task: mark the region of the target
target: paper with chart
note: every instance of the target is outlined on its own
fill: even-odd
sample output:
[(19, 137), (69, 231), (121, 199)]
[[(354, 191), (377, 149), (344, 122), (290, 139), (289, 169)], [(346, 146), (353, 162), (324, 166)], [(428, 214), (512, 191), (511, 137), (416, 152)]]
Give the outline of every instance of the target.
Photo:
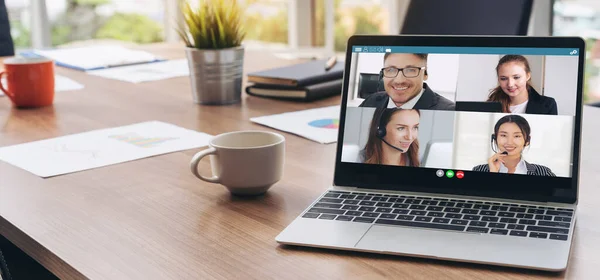
[(86, 72), (89, 74), (102, 77), (112, 79), (135, 83), (160, 80), (177, 77), (188, 76), (189, 72), (188, 64), (186, 59), (181, 59), (177, 60), (173, 60), (144, 64), (117, 67), (91, 71)]
[[(67, 91), (83, 89), (84, 87), (83, 85), (71, 79), (64, 76), (59, 75), (55, 75), (55, 92)], [(1, 82), (2, 82), (5, 88), (7, 87), (6, 80), (4, 77)], [(1, 90), (0, 92), (0, 96), (3, 96), (4, 94)]]
[(340, 105), (285, 113), (281, 114), (258, 117), (249, 119), (253, 122), (298, 135), (317, 142), (326, 144), (333, 143), (337, 141), (339, 123)]
[(95, 168), (178, 151), (206, 146), (212, 135), (182, 128), (171, 124), (157, 121), (151, 121), (125, 126), (98, 130), (0, 148), (0, 160), (7, 162), (42, 177), (48, 177)]

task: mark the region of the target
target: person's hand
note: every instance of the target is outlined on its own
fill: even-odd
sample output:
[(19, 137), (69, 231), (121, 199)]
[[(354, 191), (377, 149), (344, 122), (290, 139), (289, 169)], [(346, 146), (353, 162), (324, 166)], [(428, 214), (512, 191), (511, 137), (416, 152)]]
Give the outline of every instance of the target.
[(488, 164), (490, 172), (493, 172), (498, 173), (500, 168), (500, 164), (501, 162), (504, 163), (504, 162), (503, 158), (507, 155), (499, 152), (491, 156), (488, 160)]

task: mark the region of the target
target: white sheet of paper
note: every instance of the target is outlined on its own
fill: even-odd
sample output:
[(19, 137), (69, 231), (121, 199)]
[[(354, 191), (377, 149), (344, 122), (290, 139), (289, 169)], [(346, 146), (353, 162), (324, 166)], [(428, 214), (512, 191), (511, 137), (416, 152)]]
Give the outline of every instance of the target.
[(186, 59), (179, 59), (153, 63), (128, 66), (124, 66), (112, 68), (91, 71), (87, 71), (86, 73), (97, 76), (134, 83), (136, 83), (166, 79), (175, 77), (188, 76), (189, 72), (188, 64)]
[(338, 105), (334, 106), (298, 111), (259, 117), (249, 119), (253, 122), (298, 135), (317, 142), (327, 144), (336, 142), (338, 134), (340, 107)]
[(92, 46), (69, 48), (65, 48), (45, 50), (35, 50), (34, 52), (39, 55), (50, 58), (58, 62), (69, 65), (78, 67), (84, 69), (89, 69), (128, 64), (154, 61), (158, 58), (150, 53), (144, 51), (127, 49), (127, 48), (121, 46), (105, 45), (103, 46)]
[[(55, 77), (55, 92), (57, 92), (75, 90), (83, 89), (84, 87), (83, 85), (69, 78), (63, 76), (57, 75)], [(1, 82), (2, 82), (4, 87), (6, 88), (7, 87), (5, 78), (3, 78)], [(3, 96), (4, 94), (1, 90), (0, 92), (0, 96)]]
[(113, 128), (103, 129), (38, 141), (0, 148), (0, 160), (7, 162), (42, 177), (48, 177), (95, 168), (178, 151), (206, 146), (212, 135), (182, 128), (171, 124), (157, 121), (150, 121), (142, 123)]

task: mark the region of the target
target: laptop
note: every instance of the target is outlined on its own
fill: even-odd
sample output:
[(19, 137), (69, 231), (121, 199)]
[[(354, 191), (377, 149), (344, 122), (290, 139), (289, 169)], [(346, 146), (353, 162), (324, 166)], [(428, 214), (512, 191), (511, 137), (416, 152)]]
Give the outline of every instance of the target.
[[(276, 237), (276, 241), (283, 244), (459, 261), (551, 271), (562, 271), (567, 267), (576, 219), (579, 176), (583, 78), (585, 46), (581, 38), (565, 37), (408, 36), (361, 36), (352, 36), (348, 41), (333, 184)], [(558, 105), (546, 111), (541, 109), (531, 114), (498, 112), (425, 108), (406, 110), (361, 107), (362, 100), (357, 95), (356, 82), (361, 72), (377, 72), (383, 67), (385, 54), (428, 54), (425, 62), (428, 73), (425, 82), (433, 92), (440, 91), (453, 102), (462, 101), (485, 102), (490, 92), (504, 81), (528, 78), (527, 84), (537, 91), (530, 93), (527, 106), (544, 103)], [(370, 137), (384, 139), (378, 131), (385, 127), (389, 136), (401, 130), (413, 130), (410, 144), (389, 140), (378, 147), (401, 145), (404, 153), (389, 153), (389, 157), (404, 156), (401, 165), (373, 161), (373, 153), (367, 150)], [(495, 67), (506, 54), (526, 57), (531, 66), (531, 76), (509, 73), (499, 78)], [(416, 165), (425, 158), (431, 159), (443, 155), (443, 167)], [(427, 143), (437, 142), (452, 142), (443, 149), (424, 149)], [(412, 120), (413, 124), (403, 124), (403, 129), (389, 129), (384, 119), (391, 123)], [(510, 159), (497, 165), (494, 158)], [(489, 162), (501, 168), (493, 173)], [(431, 99), (425, 90), (421, 98)], [(384, 118), (385, 110), (394, 110)], [(517, 158), (517, 167), (509, 167)], [(400, 82), (395, 89), (404, 87)]]

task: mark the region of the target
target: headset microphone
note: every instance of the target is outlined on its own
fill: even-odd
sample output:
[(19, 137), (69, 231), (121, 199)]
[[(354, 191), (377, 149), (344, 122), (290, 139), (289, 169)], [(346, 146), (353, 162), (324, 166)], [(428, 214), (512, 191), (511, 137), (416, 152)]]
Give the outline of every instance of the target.
[(377, 123), (378, 125), (377, 127), (376, 136), (386, 144), (391, 147), (403, 153), (405, 152), (404, 150), (391, 144), (384, 139), (384, 137), (387, 133), (385, 126), (385, 124), (382, 124), (383, 116), (387, 109), (383, 109), (380, 114), (379, 114)]

